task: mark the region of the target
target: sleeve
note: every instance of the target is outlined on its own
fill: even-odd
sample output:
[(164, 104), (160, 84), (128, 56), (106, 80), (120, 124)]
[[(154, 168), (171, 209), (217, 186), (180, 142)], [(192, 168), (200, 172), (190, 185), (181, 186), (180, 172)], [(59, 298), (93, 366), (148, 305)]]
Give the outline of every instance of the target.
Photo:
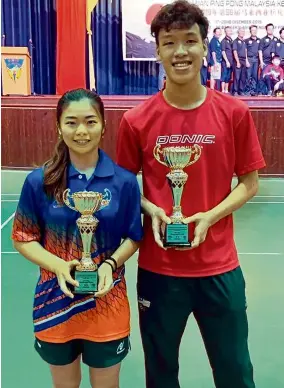
[(12, 231), (12, 239), (15, 241), (22, 242), (41, 241), (41, 230), (39, 222), (38, 213), (39, 215), (38, 209), (36, 205), (36, 196), (32, 186), (28, 179), (26, 177), (21, 193), (18, 205), (15, 214), (13, 226)]
[(214, 51), (216, 54), (217, 48), (217, 41), (214, 39), (212, 39), (210, 45), (211, 43), (211, 50), (212, 54)]
[(248, 173), (265, 167), (265, 163), (259, 141), (257, 132), (250, 112), (248, 107), (245, 107), (246, 111), (245, 113), (234, 129), (235, 158), (235, 172), (237, 176), (240, 176)]
[(236, 52), (238, 48), (237, 45), (237, 40), (234, 40), (233, 43), (233, 52), (235, 50)]
[(138, 241), (142, 240), (143, 234), (143, 230), (141, 216), (142, 215), (141, 208), (141, 195), (139, 185), (135, 176), (129, 183), (127, 190), (128, 194), (127, 203), (127, 207), (126, 205), (127, 210), (125, 219), (125, 223), (123, 237), (125, 238), (129, 238), (134, 241)]
[(123, 114), (118, 133), (117, 142), (117, 153), (116, 160), (117, 164), (126, 169), (132, 172), (136, 175), (140, 171), (142, 164), (142, 153), (140, 145), (140, 141), (137, 134), (131, 126)]
[(260, 41), (258, 50), (261, 51), (263, 51), (264, 45), (264, 39), (261, 39)]

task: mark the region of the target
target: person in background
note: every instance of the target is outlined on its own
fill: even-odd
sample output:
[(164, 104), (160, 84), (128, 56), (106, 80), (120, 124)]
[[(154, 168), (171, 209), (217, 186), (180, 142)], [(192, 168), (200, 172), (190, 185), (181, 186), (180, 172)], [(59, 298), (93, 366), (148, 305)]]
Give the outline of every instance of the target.
[(268, 34), (261, 39), (260, 38), (259, 49), (259, 59), (260, 65), (262, 72), (261, 71), (261, 76), (262, 78), (262, 73), (265, 67), (266, 66), (271, 63), (273, 49), (274, 49), (275, 45), (278, 41), (277, 37), (274, 36), (274, 26), (272, 23), (268, 23), (265, 27), (267, 33)]
[[(140, 192), (137, 180), (134, 175), (115, 164), (99, 147), (102, 138), (105, 132), (104, 107), (101, 99), (96, 93), (83, 89), (67, 91), (59, 100), (57, 107), (57, 124), (58, 140), (52, 158), (45, 163), (43, 167), (34, 170), (27, 177), (23, 186), (13, 226), (12, 237), (15, 249), (23, 256), (40, 268), (40, 276), (36, 286), (33, 313), (35, 340), (35, 349), (43, 360), (49, 365), (52, 376), (54, 388), (79, 388), (81, 380), (81, 360), (89, 366), (90, 381), (92, 388), (118, 387), (121, 362), (129, 352), (130, 312), (124, 275), (124, 262), (129, 259), (138, 248), (143, 235), (141, 221)], [(68, 187), (72, 193), (80, 191), (93, 191), (101, 193), (106, 202), (95, 215), (99, 222), (98, 226), (92, 238), (92, 259), (98, 266), (98, 292), (94, 294), (73, 294), (71, 289), (79, 283), (72, 278), (71, 272), (79, 263), (83, 248), (82, 240), (75, 221), (81, 214), (70, 209), (63, 203), (63, 193)]]
[(274, 46), (272, 50), (272, 57), (274, 57), (274, 55), (278, 55), (280, 58), (282, 68), (284, 69), (284, 27), (280, 29), (279, 34), (279, 39), (276, 43), (276, 41), (274, 41)]
[(281, 68), (280, 63), (280, 57), (277, 55), (275, 55), (272, 60), (272, 64), (269, 64), (264, 70), (263, 75), (264, 81), (267, 86), (268, 90), (268, 96), (274, 95), (277, 90), (279, 90), (280, 85), (283, 83), (284, 77), (284, 70)]
[[(220, 40), (222, 33), (221, 29), (218, 27), (213, 30), (213, 34), (214, 34), (211, 40), (209, 45), (210, 57), (211, 75), (210, 80), (210, 88), (213, 89), (217, 88), (217, 90), (220, 90), (221, 71), (222, 53), (222, 52)], [(219, 80), (214, 77), (212, 77), (212, 70), (215, 71), (219, 72), (220, 76)]]
[(246, 44), (244, 40), (245, 33), (245, 29), (241, 26), (238, 30), (238, 34), (237, 38), (233, 42), (233, 53), (235, 61), (234, 68), (234, 91), (235, 95), (243, 95), (245, 85), (246, 77)]
[(226, 27), (225, 28), (225, 38), (221, 41), (222, 57), (223, 57), (222, 61), (221, 78), (222, 83), (221, 85), (223, 94), (224, 93), (229, 93), (229, 83), (231, 79), (233, 66), (233, 52), (232, 48), (233, 42), (231, 37), (232, 35), (232, 28), (228, 26)]
[(259, 65), (259, 54), (258, 56), (260, 40), (257, 36), (257, 25), (253, 25), (249, 27), (250, 33), (250, 37), (246, 39), (245, 38), (246, 49), (245, 47), (246, 57), (246, 70), (247, 74), (246, 77), (248, 81), (251, 77), (255, 80), (256, 85), (258, 81)]

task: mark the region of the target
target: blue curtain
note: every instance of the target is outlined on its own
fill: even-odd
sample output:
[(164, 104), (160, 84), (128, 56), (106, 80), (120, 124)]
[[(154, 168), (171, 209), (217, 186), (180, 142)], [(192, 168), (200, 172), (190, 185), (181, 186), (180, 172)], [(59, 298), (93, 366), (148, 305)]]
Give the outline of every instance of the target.
[(154, 61), (123, 61), (122, 48), (122, 31), (121, 0), (113, 0), (111, 1), (99, 1), (92, 15), (93, 45), (95, 67), (96, 83), (98, 94), (131, 94), (150, 95), (156, 93), (158, 89), (159, 65)]
[(1, 0), (2, 4), (2, 26), (1, 24), (2, 42), (5, 34), (5, 46), (23, 46), (28, 47), (32, 58), (32, 92), (39, 94), (55, 94), (56, 65), (55, 64), (56, 54), (55, 50), (56, 46), (56, 21), (55, 0)]
[[(103, 95), (114, 94), (120, 95), (129, 94), (151, 95), (157, 92), (159, 81), (159, 65), (152, 61), (123, 61), (122, 50), (122, 28), (121, 5), (120, 0), (99, 0), (92, 16), (92, 24), (93, 34), (92, 38), (94, 55), (96, 82), (98, 92)], [(2, 36), (5, 35), (5, 46), (28, 46), (32, 57), (33, 66), (32, 77), (32, 91), (38, 94), (55, 94), (56, 86), (56, 0), (2, 0), (2, 11), (1, 15), (2, 21), (1, 28)], [(88, 67), (86, 70), (88, 80)]]

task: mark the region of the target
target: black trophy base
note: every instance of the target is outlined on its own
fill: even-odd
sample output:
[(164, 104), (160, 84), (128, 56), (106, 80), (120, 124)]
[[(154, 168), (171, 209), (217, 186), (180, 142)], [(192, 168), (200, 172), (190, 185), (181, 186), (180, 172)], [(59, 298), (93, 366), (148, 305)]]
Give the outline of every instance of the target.
[(189, 239), (189, 225), (187, 224), (177, 223), (174, 223), (166, 225), (164, 238), (164, 242), (163, 243), (164, 247), (177, 248), (189, 248), (191, 247), (191, 243)]
[(79, 282), (79, 286), (78, 287), (74, 286), (72, 292), (75, 294), (93, 294), (98, 291), (98, 271), (79, 271), (75, 270), (72, 274), (74, 279)]

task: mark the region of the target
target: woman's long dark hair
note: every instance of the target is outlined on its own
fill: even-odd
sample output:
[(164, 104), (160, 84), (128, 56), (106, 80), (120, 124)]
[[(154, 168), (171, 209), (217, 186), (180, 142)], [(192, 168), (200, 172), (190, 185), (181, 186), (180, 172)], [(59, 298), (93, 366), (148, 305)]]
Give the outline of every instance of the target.
[[(64, 191), (67, 187), (67, 170), (70, 160), (68, 147), (60, 136), (59, 139), (55, 147), (54, 154), (44, 165), (44, 183), (43, 181), (44, 190), (48, 197), (53, 198), (59, 203), (63, 202), (62, 196)], [(57, 106), (57, 124), (59, 129), (61, 116), (63, 112), (72, 101), (79, 101), (83, 99), (88, 99), (94, 108), (100, 113), (103, 125), (104, 125), (104, 105), (99, 95), (89, 90), (81, 89), (77, 89), (66, 92), (59, 100)]]

